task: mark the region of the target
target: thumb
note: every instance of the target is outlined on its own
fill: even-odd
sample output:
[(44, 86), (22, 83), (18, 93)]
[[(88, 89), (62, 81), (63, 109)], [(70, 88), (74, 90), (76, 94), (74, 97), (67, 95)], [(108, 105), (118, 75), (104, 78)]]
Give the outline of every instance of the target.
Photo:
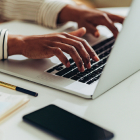
[(85, 35), (86, 31), (86, 28), (84, 27), (81, 28), (75, 31), (69, 33), (69, 34), (79, 37), (83, 37), (81, 36)]

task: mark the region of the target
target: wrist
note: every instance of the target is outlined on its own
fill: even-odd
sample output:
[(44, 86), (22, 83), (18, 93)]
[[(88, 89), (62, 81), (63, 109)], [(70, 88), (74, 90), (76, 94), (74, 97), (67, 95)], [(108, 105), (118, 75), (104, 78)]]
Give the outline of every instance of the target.
[(23, 50), (22, 46), (23, 40), (23, 36), (19, 35), (8, 35), (8, 41), (7, 45), (8, 49), (8, 56), (19, 54), (22, 54), (22, 48)]
[(69, 21), (77, 22), (79, 16), (80, 8), (82, 6), (74, 5), (68, 5), (64, 7), (59, 14), (58, 19), (58, 23), (65, 23)]

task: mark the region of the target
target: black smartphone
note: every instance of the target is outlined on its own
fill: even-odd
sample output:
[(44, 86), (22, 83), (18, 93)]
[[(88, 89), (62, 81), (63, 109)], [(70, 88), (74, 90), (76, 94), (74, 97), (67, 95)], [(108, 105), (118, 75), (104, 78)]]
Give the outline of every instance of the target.
[(54, 136), (60, 136), (62, 139), (67, 140), (109, 140), (114, 137), (113, 133), (110, 132), (96, 125), (77, 116), (73, 114), (54, 105), (50, 105), (31, 113), (24, 116), (23, 119), (25, 121), (36, 126), (37, 126), (42, 129), (52, 133), (56, 135)]

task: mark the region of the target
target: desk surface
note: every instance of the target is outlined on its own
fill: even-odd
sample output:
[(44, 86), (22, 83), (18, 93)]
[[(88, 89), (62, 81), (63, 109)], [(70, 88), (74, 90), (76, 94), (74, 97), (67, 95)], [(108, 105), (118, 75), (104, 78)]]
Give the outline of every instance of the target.
[[(77, 115), (94, 123), (111, 131), (115, 134), (115, 138), (112, 140), (136, 140), (140, 139), (139, 131), (140, 129), (140, 89), (139, 82), (140, 84), (140, 72), (138, 72), (133, 75), (98, 98), (94, 100), (89, 100), (85, 99), (60, 91), (56, 90), (24, 80), (1, 73), (0, 74), (0, 80), (6, 82), (22, 87), (25, 87), (30, 90), (33, 90), (39, 93), (39, 95), (37, 98), (29, 96), (30, 102), (24, 107), (13, 114), (3, 122), (0, 126), (0, 140), (40, 140), (47, 140), (45, 139), (53, 140), (58, 139), (53, 136), (37, 129), (27, 124), (22, 121), (22, 116), (28, 113), (48, 105), (50, 104), (54, 104), (67, 110)], [(7, 89), (3, 87), (0, 87), (1, 92), (9, 93), (15, 95), (23, 95), (21, 93)], [(126, 13), (128, 9), (120, 9), (109, 9), (107, 10), (116, 13), (122, 13), (120, 12)]]

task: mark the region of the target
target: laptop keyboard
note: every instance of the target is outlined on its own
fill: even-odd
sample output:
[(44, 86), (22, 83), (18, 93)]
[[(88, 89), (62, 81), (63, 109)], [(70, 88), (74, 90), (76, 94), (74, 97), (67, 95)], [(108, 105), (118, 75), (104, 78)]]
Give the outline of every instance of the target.
[(69, 60), (69, 61), (71, 65), (69, 68), (66, 68), (62, 63), (46, 71), (49, 73), (56, 72), (55, 74), (53, 73), (55, 75), (67, 78), (84, 83), (89, 84), (89, 85), (96, 81), (100, 78), (101, 75), (108, 58), (115, 41), (114, 37), (111, 37), (93, 46), (92, 47), (98, 55), (100, 59), (100, 61), (96, 62), (95, 61), (91, 59), (91, 69), (85, 69), (85, 71), (81, 73), (82, 72), (79, 72), (77, 67), (75, 63), (72, 58), (70, 59)]

